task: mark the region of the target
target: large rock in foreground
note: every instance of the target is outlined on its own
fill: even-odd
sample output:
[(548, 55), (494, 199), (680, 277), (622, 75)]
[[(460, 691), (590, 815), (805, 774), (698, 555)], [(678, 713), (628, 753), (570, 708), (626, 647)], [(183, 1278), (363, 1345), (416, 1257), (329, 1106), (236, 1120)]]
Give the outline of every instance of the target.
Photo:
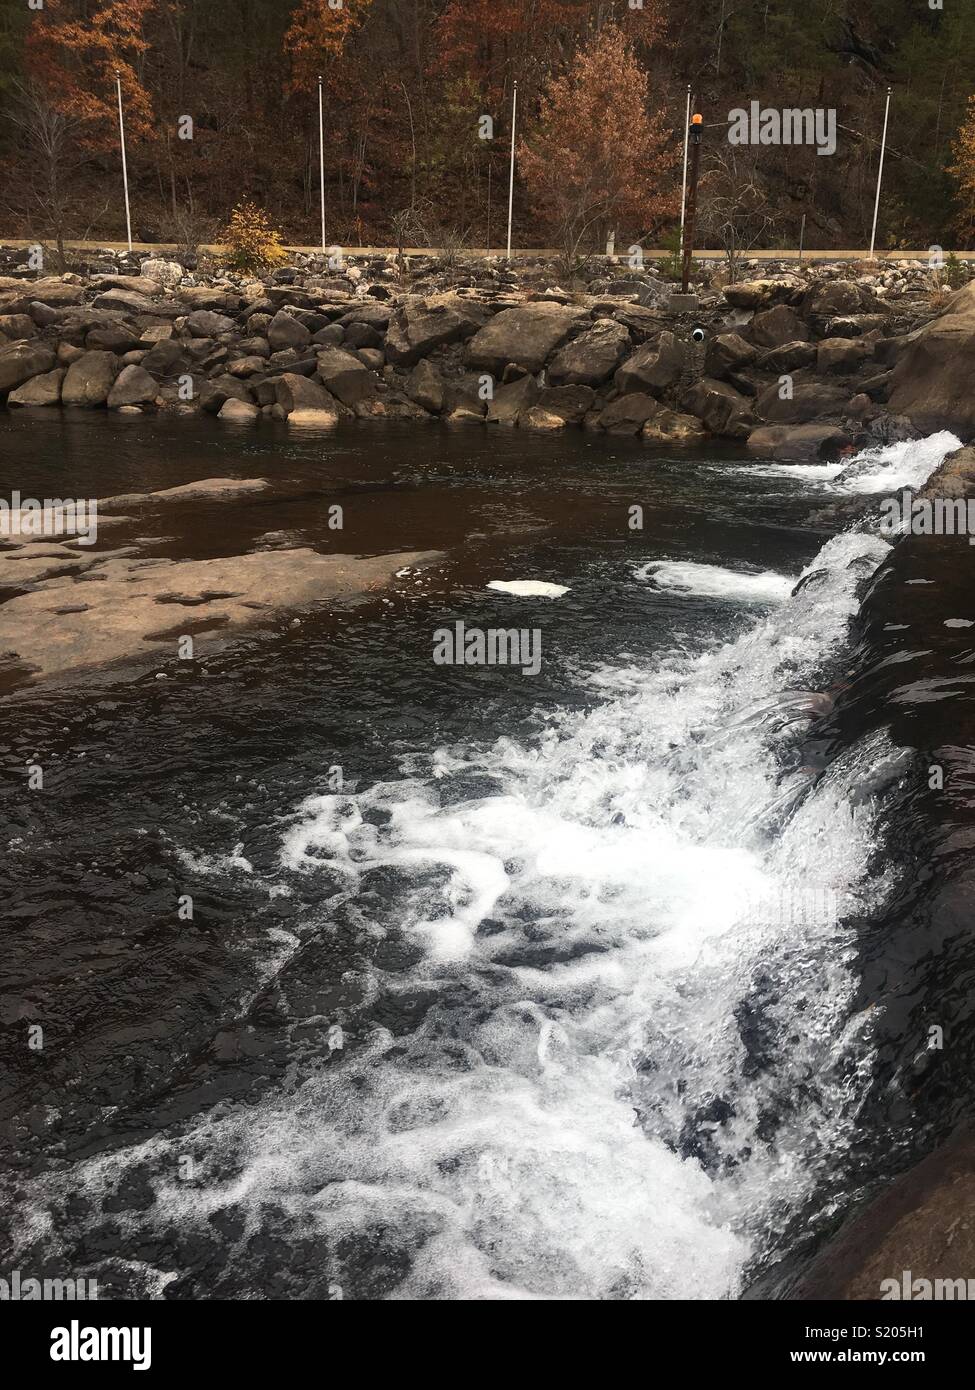
[(56, 359), (54, 351), (46, 344), (42, 344), (32, 340), (12, 343), (8, 345), (0, 346), (0, 392), (5, 392), (20, 386), (34, 377), (48, 372), (55, 367)]
[(975, 281), (952, 296), (944, 312), (915, 335), (894, 367), (888, 403), (892, 412), (907, 415), (915, 426), (926, 433), (948, 428), (966, 442), (975, 439), (975, 392), (972, 385), (975, 374)]
[(66, 405), (97, 407), (106, 404), (119, 369), (119, 360), (113, 353), (106, 351), (88, 351), (70, 365), (62, 387), (62, 402)]
[[(409, 297), (389, 318), (385, 353), (390, 362), (401, 366), (412, 366), (435, 349), (470, 338), (485, 322), (488, 313), (482, 306), (451, 292), (423, 297)], [(353, 311), (346, 317), (351, 321), (360, 322), (364, 319)], [(384, 313), (378, 305), (373, 312)]]
[(499, 375), (508, 364), (515, 364), (530, 372), (540, 371), (549, 357), (565, 340), (571, 331), (587, 319), (585, 312), (574, 307), (548, 302), (533, 302), (523, 306), (502, 310), (474, 336), (468, 346), (466, 357), (467, 364)]

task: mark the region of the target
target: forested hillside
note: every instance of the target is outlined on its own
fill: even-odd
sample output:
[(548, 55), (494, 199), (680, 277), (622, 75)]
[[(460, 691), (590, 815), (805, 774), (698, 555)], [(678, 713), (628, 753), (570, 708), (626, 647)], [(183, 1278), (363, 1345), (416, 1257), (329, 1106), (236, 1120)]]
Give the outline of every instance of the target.
[[(886, 88), (893, 86), (887, 172), (878, 246), (971, 246), (975, 224), (975, 23), (974, 0), (817, 0), (379, 0), (2, 0), (0, 10), (0, 136), (5, 176), (0, 193), (0, 230), (10, 236), (120, 237), (125, 231), (114, 72), (121, 72), (135, 237), (191, 244), (217, 238), (233, 206), (245, 195), (263, 204), (288, 241), (314, 243), (319, 239), (318, 74), (323, 77), (327, 240), (345, 245), (432, 242), (502, 245), (505, 237), (512, 88), (518, 81), (520, 141), (515, 197), (515, 244), (548, 246), (563, 231), (567, 200), (594, 210), (580, 222), (579, 249), (587, 249), (615, 225), (623, 238), (661, 244), (674, 229), (687, 83), (705, 119), (705, 219), (714, 240), (722, 220), (739, 219), (744, 244), (795, 246), (803, 214), (809, 247), (860, 246), (869, 238)], [(836, 108), (837, 151), (826, 158), (813, 147), (728, 146), (728, 113), (753, 101), (772, 107)], [(594, 184), (616, 180), (614, 198)]]

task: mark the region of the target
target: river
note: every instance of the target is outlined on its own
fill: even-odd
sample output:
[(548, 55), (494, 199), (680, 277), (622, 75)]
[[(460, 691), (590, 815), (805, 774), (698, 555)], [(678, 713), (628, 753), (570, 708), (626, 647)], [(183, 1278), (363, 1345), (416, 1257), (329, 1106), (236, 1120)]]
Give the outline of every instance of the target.
[[(907, 1100), (927, 1022), (946, 1022), (968, 1007), (941, 951), (907, 949), (918, 901), (933, 892), (921, 852), (938, 832), (925, 793), (934, 697), (898, 700), (887, 674), (908, 660), (896, 614), (862, 607), (892, 547), (877, 534), (876, 509), (885, 493), (920, 484), (958, 442), (947, 434), (862, 455), (853, 465), (787, 466), (750, 463), (739, 451), (653, 452), (627, 440), (402, 427), (239, 434), (210, 420), (59, 414), (1, 422), (6, 477), (24, 496), (106, 496), (209, 477), (269, 478), (272, 488), (234, 506), (208, 503), (181, 526), (157, 515), (123, 536), (151, 554), (198, 558), (284, 545), (361, 553), (438, 549), (444, 560), (357, 609), (282, 623), (195, 659), (62, 688), (8, 682), (3, 702), (3, 889), (0, 1121), (9, 1140), (0, 1242), (20, 1269), (97, 1277), (102, 1298), (730, 1299), (781, 1286), (859, 1197), (949, 1127), (963, 1093)], [(537, 674), (503, 666), (438, 665), (432, 658), (436, 632), (461, 623), (538, 632)], [(944, 560), (909, 635), (915, 657), (946, 622), (967, 622)], [(562, 597), (517, 597), (489, 583), (528, 580), (565, 586)], [(45, 767), (43, 792), (26, 790), (24, 767)], [(956, 626), (949, 678), (971, 640)]]

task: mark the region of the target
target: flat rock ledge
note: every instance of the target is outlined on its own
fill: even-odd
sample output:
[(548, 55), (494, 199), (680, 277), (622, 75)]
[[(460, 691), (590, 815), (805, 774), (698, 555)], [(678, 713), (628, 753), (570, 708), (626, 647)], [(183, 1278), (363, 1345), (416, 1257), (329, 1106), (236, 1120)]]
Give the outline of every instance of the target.
[(215, 559), (181, 561), (138, 557), (124, 550), (88, 555), (73, 547), (38, 542), (0, 552), (7, 583), (16, 577), (34, 584), (33, 590), (0, 604), (0, 660), (7, 670), (26, 669), (34, 680), (64, 676), (139, 657), (176, 658), (180, 637), (193, 636), (194, 648), (295, 611), (345, 606), (388, 588), (400, 569), (427, 567), (441, 558), (438, 552), (410, 552), (367, 557), (322, 554), (310, 549), (272, 550)]

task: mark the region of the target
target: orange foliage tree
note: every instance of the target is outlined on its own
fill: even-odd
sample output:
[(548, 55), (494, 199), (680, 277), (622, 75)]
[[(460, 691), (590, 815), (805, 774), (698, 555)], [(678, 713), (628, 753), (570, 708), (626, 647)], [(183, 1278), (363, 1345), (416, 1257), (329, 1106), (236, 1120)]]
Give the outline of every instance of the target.
[(115, 73), (121, 77), (128, 132), (136, 139), (149, 135), (153, 117), (152, 102), (139, 76), (139, 60), (149, 47), (144, 28), (159, 0), (45, 0), (45, 6), (34, 14), (26, 39), (26, 64), (29, 75), (42, 86), (59, 108), (82, 123), (83, 139), (90, 148), (107, 148), (117, 143)]
[(549, 82), (541, 95), (539, 121), (518, 152), (520, 170), (536, 208), (555, 232), (567, 266), (575, 262), (584, 246), (600, 227), (605, 230), (620, 224), (643, 235), (654, 222), (676, 210), (679, 198), (673, 177), (679, 152), (662, 110), (648, 110), (648, 83), (628, 41), (618, 27), (608, 27), (576, 55), (569, 69)]

